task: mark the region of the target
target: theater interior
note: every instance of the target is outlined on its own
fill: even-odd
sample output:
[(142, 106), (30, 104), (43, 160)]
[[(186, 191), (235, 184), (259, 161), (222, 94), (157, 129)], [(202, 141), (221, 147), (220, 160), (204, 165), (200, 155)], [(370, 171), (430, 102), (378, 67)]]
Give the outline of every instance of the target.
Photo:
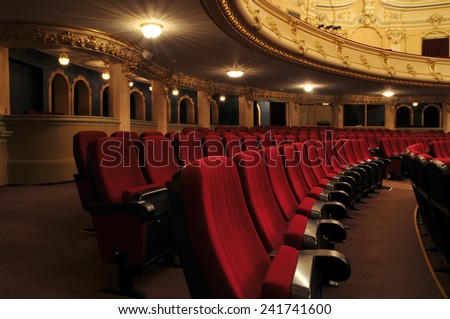
[(415, 0), (162, 0), (94, 1), (19, 0), (0, 3), (0, 249), (0, 298), (150, 298), (161, 299), (214, 298), (447, 299), (450, 293), (450, 1)]

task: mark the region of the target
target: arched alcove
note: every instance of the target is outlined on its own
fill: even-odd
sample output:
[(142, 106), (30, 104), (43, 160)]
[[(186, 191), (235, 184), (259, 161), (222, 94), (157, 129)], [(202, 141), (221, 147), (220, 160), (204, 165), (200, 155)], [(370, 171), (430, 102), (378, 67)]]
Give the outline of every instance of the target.
[(109, 101), (109, 85), (105, 85), (102, 87), (101, 94), (101, 111), (100, 115), (104, 117), (110, 117), (111, 115)]
[(73, 85), (73, 114), (75, 115), (90, 116), (91, 114), (92, 101), (91, 98), (91, 90), (87, 81), (84, 77), (80, 76), (75, 79)]
[(145, 100), (143, 94), (139, 90), (135, 89), (130, 94), (130, 118), (132, 119), (141, 120), (145, 120)]
[(430, 105), (425, 106), (423, 110), (422, 121), (422, 125), (425, 127), (441, 127), (441, 110), (438, 106), (434, 104), (430, 104)]
[(195, 106), (194, 102), (191, 97), (190, 97), (186, 95), (182, 97), (181, 97), (178, 103), (178, 122), (184, 124), (191, 124), (195, 123)]
[(219, 107), (216, 101), (212, 101), (209, 103), (210, 109), (210, 124), (219, 124)]
[(70, 114), (70, 98), (69, 81), (67, 77), (61, 69), (52, 73), (49, 79), (49, 109), (52, 113), (57, 114), (63, 114), (67, 115)]
[(412, 125), (412, 110), (410, 106), (406, 105), (401, 105), (397, 108), (396, 113), (396, 127), (408, 127)]

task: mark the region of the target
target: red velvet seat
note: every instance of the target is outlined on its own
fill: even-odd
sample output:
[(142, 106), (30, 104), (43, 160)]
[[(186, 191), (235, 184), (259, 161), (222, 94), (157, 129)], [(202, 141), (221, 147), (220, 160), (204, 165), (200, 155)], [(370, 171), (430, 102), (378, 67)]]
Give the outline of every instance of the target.
[[(268, 176), (276, 199), (279, 207), (286, 221), (291, 219), (298, 213), (312, 219), (329, 218), (334, 218), (339, 219), (345, 217), (347, 213), (346, 205), (340, 202), (335, 202), (331, 200), (331, 195), (323, 193), (325, 198), (320, 201), (312, 197), (304, 196), (301, 200), (297, 200), (287, 178), (283, 159), (278, 147), (271, 147), (259, 150), (263, 157)], [(348, 205), (348, 196), (346, 199)]]
[(258, 233), (267, 251), (272, 251), (277, 250), (280, 245), (285, 244), (293, 247), (297, 249), (314, 248), (318, 248), (327, 245), (322, 236), (325, 235), (332, 240), (341, 241), (345, 239), (345, 229), (341, 224), (334, 220), (309, 220), (304, 215), (292, 214), (285, 218), (292, 217), (286, 221), (279, 208), (268, 177), (263, 158), (259, 152), (255, 151), (245, 151), (235, 155), (233, 159), (238, 169), (243, 191), (247, 206)]
[(201, 137), (195, 134), (195, 131), (191, 131), (188, 135), (181, 135), (173, 140), (172, 144), (174, 148), (176, 158), (181, 166), (187, 165), (190, 162), (198, 159), (203, 157), (202, 142)]
[(225, 155), (231, 158), (236, 154), (241, 151), (241, 141), (239, 137), (235, 135), (224, 135), (222, 139), (224, 146), (225, 151)]
[(162, 187), (170, 188), (170, 183), (175, 172), (180, 168), (176, 160), (173, 147), (169, 138), (162, 136), (148, 136), (141, 139), (139, 144), (138, 142), (140, 167), (141, 165), (147, 182)]
[(139, 136), (137, 132), (133, 131), (117, 131), (110, 135), (113, 137), (119, 137), (135, 141), (139, 139)]
[[(402, 177), (403, 166), (404, 164), (404, 160), (401, 154), (396, 153), (392, 148), (390, 141), (388, 138), (382, 138), (380, 141), (380, 150), (383, 156), (384, 157), (388, 158), (391, 162), (390, 164), (390, 168), (391, 178), (400, 177)], [(421, 138), (420, 141), (422, 140)]]
[(259, 150), (260, 148), (260, 143), (257, 138), (257, 137), (250, 135), (247, 134), (241, 138), (241, 146), (242, 150)]
[(144, 131), (146, 132), (141, 133), (140, 137), (143, 138), (141, 137), (154, 136), (164, 136), (161, 132), (157, 131)]
[(225, 155), (225, 151), (224, 146), (222, 142), (222, 138), (218, 135), (207, 134), (207, 135), (203, 137), (202, 141), (203, 151), (203, 155), (206, 156), (223, 156)]
[(119, 290), (108, 289), (107, 291), (130, 296), (139, 297), (144, 296), (133, 289), (133, 276), (136, 271), (152, 261), (164, 256), (173, 258), (172, 218), (171, 217), (169, 195), (166, 189), (154, 184), (147, 183), (139, 166), (136, 148), (132, 140), (114, 137), (97, 139), (88, 145), (88, 164), (100, 196), (101, 203), (93, 204), (89, 207), (101, 255), (104, 262), (117, 265), (119, 276)]
[[(236, 166), (231, 159), (224, 157), (207, 157), (186, 166), (173, 180), (173, 194), (175, 209), (175, 233), (178, 253), (192, 298), (304, 298), (319, 297), (322, 284), (317, 279), (318, 272), (331, 279), (346, 280), (350, 275), (350, 267), (345, 257), (338, 252), (327, 250), (300, 251), (288, 246), (279, 246), (275, 257), (271, 260), (256, 231), (246, 204)], [(296, 278), (302, 278), (301, 283)]]
[(82, 206), (83, 210), (88, 211), (89, 205), (95, 202), (99, 201), (99, 196), (88, 167), (87, 152), (89, 143), (101, 137), (107, 137), (106, 133), (102, 131), (81, 131), (74, 135), (73, 140), (73, 154), (78, 173), (74, 175), (74, 177)]

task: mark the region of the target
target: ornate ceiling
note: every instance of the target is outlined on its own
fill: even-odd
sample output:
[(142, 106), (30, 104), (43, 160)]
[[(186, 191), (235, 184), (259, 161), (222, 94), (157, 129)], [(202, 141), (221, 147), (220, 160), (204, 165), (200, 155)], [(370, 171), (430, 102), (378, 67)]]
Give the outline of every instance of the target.
[[(436, 62), (425, 60), (422, 67), (414, 67), (409, 61), (402, 60), (398, 69), (394, 61), (398, 53), (391, 51), (387, 56), (378, 51), (376, 55), (365, 54), (366, 64), (360, 55), (350, 55), (349, 39), (342, 36), (342, 43), (325, 31), (316, 32), (318, 27), (298, 19), (295, 33), (290, 23), (284, 28), (280, 28), (280, 38), (289, 38), (295, 49), (295, 55), (289, 47), (285, 52), (294, 56), (294, 60), (277, 55), (245, 38), (239, 30), (239, 25), (252, 29), (249, 34), (260, 37), (276, 49), (284, 48), (274, 40), (278, 36), (266, 18), (259, 30), (253, 28), (254, 19), (245, 5), (252, 6), (259, 5), (272, 10), (273, 14), (296, 21), (286, 10), (290, 5), (302, 14), (306, 1), (268, 1), (244, 0), (240, 1), (210, 0), (129, 0), (125, 2), (102, 0), (67, 0), (62, 2), (54, 0), (17, 0), (0, 4), (0, 43), (7, 47), (21, 47), (37, 49), (56, 55), (61, 51), (67, 51), (72, 55), (74, 63), (93, 68), (100, 67), (103, 60), (114, 59), (124, 61), (137, 68), (136, 74), (147, 79), (161, 79), (183, 85), (212, 90), (254, 92), (259, 89), (272, 91), (280, 95), (287, 93), (303, 94), (302, 85), (308, 82), (317, 85), (316, 95), (338, 95), (353, 94), (378, 95), (388, 87), (396, 89), (398, 95), (448, 95), (450, 72), (440, 60)], [(138, 26), (149, 20), (155, 20), (164, 25), (163, 34), (158, 39), (150, 40), (143, 38)], [(355, 7), (363, 8), (363, 1), (337, 0), (331, 4), (342, 7), (342, 12)], [(241, 67), (246, 73), (242, 79), (230, 79), (224, 73), (232, 67)], [(238, 28), (228, 19), (224, 18), (223, 4), (233, 5)], [(308, 1), (316, 3), (317, 10), (330, 10), (330, 1)], [(310, 44), (305, 42), (305, 51), (302, 55), (302, 42), (310, 32), (317, 39)], [(382, 5), (394, 7), (404, 6), (407, 1), (396, 0)], [(415, 6), (419, 4), (435, 8), (431, 1), (413, 1)], [(448, 18), (444, 18), (443, 29), (448, 34), (450, 29), (446, 24)], [(439, 6), (438, 11), (448, 10), (448, 6)], [(293, 41), (293, 33), (297, 34), (297, 42)], [(409, 55), (399, 55), (404, 59), (409, 59)], [(108, 47), (108, 43), (114, 43), (114, 48)], [(76, 35), (73, 41), (69, 35)], [(408, 70), (408, 63), (414, 68)]]

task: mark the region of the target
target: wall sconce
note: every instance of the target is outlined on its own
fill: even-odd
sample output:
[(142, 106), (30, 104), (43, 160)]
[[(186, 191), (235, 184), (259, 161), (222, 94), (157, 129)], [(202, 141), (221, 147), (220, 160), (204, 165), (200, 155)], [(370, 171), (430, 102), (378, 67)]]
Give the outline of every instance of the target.
[(150, 23), (145, 23), (141, 25), (141, 29), (144, 36), (144, 37), (149, 38), (155, 38), (159, 36), (162, 32), (163, 25), (156, 23), (152, 22)]
[(227, 99), (226, 98), (224, 95), (221, 95), (219, 98), (220, 101), (223, 102)]
[(106, 81), (110, 79), (110, 74), (108, 70), (104, 70), (102, 73), (101, 78), (102, 76), (102, 79)]
[(178, 96), (179, 92), (177, 88), (173, 88), (172, 93), (174, 96)]
[(149, 88), (150, 91), (152, 91), (152, 85), (150, 85)]
[(65, 66), (69, 64), (70, 60), (67, 54), (65, 53), (61, 53), (58, 60), (61, 65)]
[(128, 83), (128, 84), (131, 89), (134, 85), (133, 81), (129, 80)]
[(415, 107), (419, 106), (418, 105), (418, 102), (414, 102), (411, 104)]

